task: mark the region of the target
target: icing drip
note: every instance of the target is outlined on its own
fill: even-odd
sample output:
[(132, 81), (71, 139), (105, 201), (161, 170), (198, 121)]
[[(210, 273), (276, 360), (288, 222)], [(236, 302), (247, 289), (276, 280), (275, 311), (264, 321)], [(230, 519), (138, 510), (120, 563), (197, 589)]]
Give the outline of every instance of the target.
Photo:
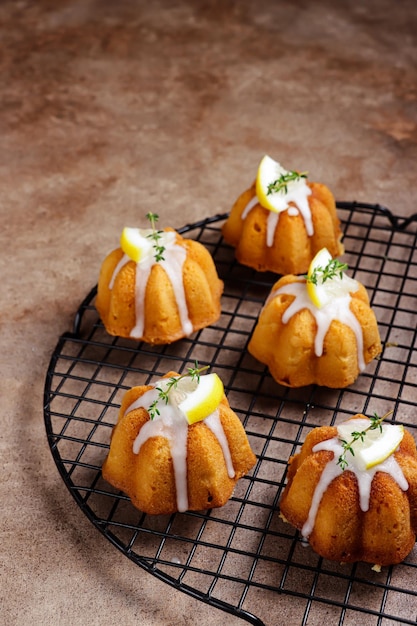
[(272, 247), (273, 245), (275, 233), (280, 217), (280, 213), (270, 211), (267, 220), (267, 226), (266, 243), (267, 247)]
[(225, 433), (223, 427), (219, 418), (219, 412), (217, 411), (206, 417), (204, 422), (213, 433), (216, 437), (222, 449), (223, 454), (227, 468), (228, 476), (233, 479), (235, 475), (233, 464), (229, 447)]
[(142, 337), (145, 322), (144, 315), (144, 308), (146, 289), (147, 284), (154, 261), (148, 258), (143, 263), (137, 264), (136, 268), (135, 277), (135, 325), (130, 332), (130, 336), (134, 338), (138, 338)]
[[(280, 215), (280, 213), (276, 212), (270, 211), (267, 220), (267, 226), (266, 243), (267, 247), (272, 247), (274, 239), (275, 231), (277, 227)], [(245, 207), (241, 215), (242, 220), (246, 218), (252, 208), (260, 202), (256, 194), (248, 203)]]
[[(174, 407), (167, 405), (163, 411), (163, 419), (158, 419), (150, 420), (143, 425), (133, 444), (133, 450), (134, 454), (138, 454), (142, 445), (150, 438), (161, 436), (165, 438), (169, 441), (171, 455), (173, 463), (177, 500), (177, 507), (180, 512), (186, 511), (188, 507), (187, 486), (187, 473), (186, 456), (187, 446), (188, 424), (184, 419), (178, 419), (177, 412)], [(153, 391), (144, 394), (143, 399), (148, 393), (152, 393), (153, 399), (157, 396)]]
[(109, 289), (112, 290), (114, 285), (115, 280), (117, 276), (117, 275), (124, 266), (125, 265), (130, 261), (130, 259), (128, 255), (124, 254), (118, 263), (113, 272), (109, 285)]
[(166, 272), (173, 288), (178, 307), (181, 324), (185, 335), (190, 335), (193, 331), (193, 326), (188, 316), (188, 311), (183, 280), (183, 265), (186, 259), (187, 252), (184, 246), (174, 245), (165, 256), (165, 260), (160, 262), (160, 264)]
[[(279, 211), (270, 211), (267, 221), (267, 230), (266, 243), (267, 247), (272, 247), (275, 233), (279, 221), (280, 213), (286, 210), (290, 216), (295, 216), (299, 214), (302, 216), (308, 236), (314, 235), (314, 229), (310, 207), (308, 199), (312, 192), (305, 180), (289, 183), (287, 193), (283, 193), (279, 192), (282, 197), (281, 207)], [(251, 210), (256, 204), (260, 203), (256, 194), (247, 204), (243, 210), (241, 216), (241, 220), (245, 219)]]
[(308, 197), (312, 192), (310, 188), (303, 180), (294, 192), (289, 192), (287, 195), (287, 206), (291, 201), (296, 205), (304, 221), (306, 229), (307, 235), (311, 237), (314, 233), (314, 230), (310, 206), (308, 201)]
[[(138, 454), (142, 445), (150, 438), (160, 436), (164, 437), (169, 443), (173, 463), (178, 511), (183, 512), (188, 509), (187, 466), (187, 442), (189, 425), (183, 413), (175, 404), (161, 402), (159, 406), (160, 415), (156, 415), (154, 419), (146, 422), (142, 427), (133, 444), (133, 454)], [(221, 423), (219, 411), (217, 410), (202, 420), (216, 437), (222, 449), (229, 477), (233, 478), (235, 474), (231, 454), (225, 433)], [(149, 390), (130, 405), (124, 415), (137, 408), (142, 407), (148, 407), (158, 398), (159, 390), (154, 388)], [(155, 384), (161, 385), (161, 382)]]
[(304, 309), (308, 309), (312, 314), (316, 320), (317, 328), (314, 346), (316, 357), (322, 356), (325, 336), (333, 320), (337, 320), (350, 327), (354, 333), (357, 343), (358, 365), (359, 370), (363, 371), (365, 367), (365, 363), (363, 353), (363, 338), (362, 329), (360, 324), (356, 317), (350, 309), (351, 296), (348, 294), (335, 298), (319, 310), (312, 302), (307, 292), (305, 281), (300, 281), (289, 284), (282, 287), (272, 293), (269, 299), (274, 297), (278, 294), (283, 293), (295, 296), (295, 298), (285, 311), (282, 317), (282, 321), (285, 325), (293, 315)]
[(255, 205), (259, 203), (258, 197), (255, 195), (247, 204), (244, 209), (241, 215), (241, 218), (242, 220), (246, 218), (250, 211)]
[[(185, 248), (176, 243), (174, 232), (163, 232), (163, 238), (162, 243), (165, 247), (164, 254), (164, 260), (158, 262), (165, 271), (171, 283), (177, 304), (183, 333), (187, 336), (193, 332), (193, 325), (189, 318), (183, 281), (183, 265), (186, 259), (187, 252)], [(130, 337), (139, 339), (142, 337), (145, 323), (144, 314), (144, 305), (146, 288), (152, 266), (156, 264), (152, 248), (144, 256), (137, 265), (136, 269), (135, 288), (135, 324), (130, 333)], [(109, 284), (109, 289), (113, 288), (115, 280), (122, 267), (132, 259), (125, 254), (116, 266)]]
[[(318, 451), (325, 450), (333, 452), (333, 457), (325, 466), (315, 490), (310, 508), (308, 517), (301, 531), (303, 537), (308, 537), (313, 530), (319, 506), (324, 493), (330, 484), (335, 478), (343, 473), (343, 469), (338, 465), (337, 461), (344, 450), (339, 437), (335, 437), (321, 442), (312, 449), (313, 453)], [(347, 471), (353, 472), (356, 477), (359, 491), (359, 504), (362, 511), (368, 512), (372, 480), (377, 472), (383, 472), (389, 474), (404, 492), (408, 489), (408, 483), (404, 476), (400, 466), (393, 455), (391, 455), (381, 463), (368, 470), (361, 469), (355, 463), (355, 457), (350, 456), (350, 459)]]

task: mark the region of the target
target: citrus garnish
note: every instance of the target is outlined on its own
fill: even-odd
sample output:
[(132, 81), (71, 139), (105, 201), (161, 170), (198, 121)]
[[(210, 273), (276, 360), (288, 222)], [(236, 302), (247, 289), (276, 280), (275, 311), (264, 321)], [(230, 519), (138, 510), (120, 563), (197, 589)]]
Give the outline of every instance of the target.
[(152, 250), (152, 244), (149, 239), (149, 235), (153, 231), (150, 229), (144, 229), (125, 227), (122, 232), (120, 241), (120, 245), (124, 253), (131, 259), (137, 263), (139, 263), (142, 258)]
[(344, 270), (347, 269), (347, 265), (340, 263), (337, 259), (333, 259), (327, 248), (322, 248), (315, 256), (310, 264), (306, 278), (306, 286), (307, 292), (312, 302), (317, 308), (321, 308), (330, 302), (335, 298), (347, 295), (352, 291), (356, 291), (357, 287), (356, 281), (344, 274)]
[(348, 450), (352, 455), (352, 462), (360, 469), (367, 470), (372, 468), (386, 460), (389, 456), (395, 452), (402, 440), (404, 435), (404, 427), (399, 424), (390, 425), (381, 423), (382, 419), (373, 420), (364, 419), (352, 419), (338, 426), (338, 436), (344, 445), (345, 455)]
[(203, 420), (214, 412), (218, 407), (224, 395), (224, 385), (216, 373), (201, 376), (201, 372), (207, 370), (209, 366), (199, 367), (196, 360), (194, 368), (188, 368), (187, 372), (179, 376), (174, 376), (162, 380), (156, 388), (158, 394), (149, 407), (148, 411), (151, 421), (160, 417), (163, 404), (169, 404), (178, 409), (190, 424)]
[(358, 453), (358, 458), (361, 459), (366, 469), (369, 469), (381, 463), (395, 451), (401, 442), (404, 435), (404, 427), (401, 425), (384, 425), (382, 434), (373, 442), (368, 446), (361, 448)]
[(288, 196), (289, 190), (294, 191), (301, 185), (305, 186), (306, 172), (299, 173), (294, 171), (289, 171), (285, 169), (276, 161), (266, 154), (261, 161), (258, 170), (256, 181), (256, 194), (261, 205), (265, 208), (278, 213), (288, 209)]
[(222, 399), (224, 392), (223, 383), (217, 374), (214, 373), (199, 377), (200, 378), (196, 389), (187, 394), (186, 398), (177, 405), (185, 416), (189, 424), (193, 424), (206, 418), (217, 409)]

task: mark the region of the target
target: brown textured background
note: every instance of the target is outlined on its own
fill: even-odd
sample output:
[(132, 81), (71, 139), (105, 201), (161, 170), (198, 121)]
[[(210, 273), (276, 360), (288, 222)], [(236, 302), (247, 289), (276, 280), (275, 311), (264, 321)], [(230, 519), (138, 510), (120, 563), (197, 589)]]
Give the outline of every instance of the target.
[[(158, 212), (164, 224), (176, 227), (229, 209), (238, 193), (252, 182), (260, 158), (267, 152), (290, 169), (308, 170), (311, 179), (326, 183), (339, 199), (378, 202), (405, 216), (416, 212), (417, 136), (417, 3), (413, 0), (368, 0), (364, 2), (243, 0), (131, 1), (68, 0), (6, 1), (0, 2), (0, 84), (1, 344), (1, 449), (2, 553), (0, 610), (7, 625), (45, 624), (80, 625), (89, 624), (210, 625), (243, 623), (171, 590), (128, 561), (100, 536), (74, 503), (60, 479), (47, 446), (43, 422), (42, 395), (46, 366), (59, 334), (69, 329), (78, 303), (96, 282), (101, 260), (116, 245), (123, 225), (144, 225), (146, 211)], [(286, 599), (279, 597), (276, 608), (284, 616)]]

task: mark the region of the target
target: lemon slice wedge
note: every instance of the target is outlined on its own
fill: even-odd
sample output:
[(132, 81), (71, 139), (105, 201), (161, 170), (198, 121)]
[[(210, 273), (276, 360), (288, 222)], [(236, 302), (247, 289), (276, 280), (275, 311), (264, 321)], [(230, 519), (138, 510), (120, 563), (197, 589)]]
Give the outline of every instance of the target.
[[(256, 194), (261, 205), (271, 211), (279, 213), (288, 208), (289, 200), (288, 194), (291, 189), (291, 199), (293, 199), (294, 193), (298, 188), (305, 187), (306, 183), (305, 181), (306, 173), (298, 174), (295, 172), (291, 172), (285, 169), (276, 161), (266, 154), (262, 159), (258, 168), (256, 183)], [(270, 187), (279, 182), (279, 189), (273, 190)]]
[(151, 229), (144, 229), (125, 227), (122, 232), (120, 240), (120, 245), (123, 251), (129, 258), (138, 263), (152, 250), (152, 242), (146, 237), (153, 232)]
[(332, 272), (327, 271), (330, 277), (324, 278), (324, 270), (327, 270), (337, 263), (326, 248), (322, 248), (315, 256), (311, 262), (308, 269), (306, 285), (307, 292), (311, 300), (316, 307), (320, 309), (328, 304), (336, 298), (345, 296), (352, 292), (355, 292), (358, 288), (358, 282), (343, 273), (342, 269), (336, 269)]
[(401, 425), (386, 425), (382, 427), (382, 434), (368, 446), (361, 448), (358, 452), (358, 456), (367, 470), (381, 463), (396, 451), (404, 436), (404, 427)]
[(329, 296), (326, 288), (319, 278), (316, 284), (310, 280), (315, 272), (320, 268), (325, 268), (332, 259), (332, 257), (327, 249), (323, 247), (315, 256), (312, 260), (308, 269), (306, 286), (308, 295), (313, 303), (317, 308), (321, 308), (327, 303)]
[[(404, 435), (404, 426), (396, 424), (382, 424), (382, 433), (379, 428), (367, 431), (363, 439), (359, 439), (352, 444), (352, 448), (354, 452), (353, 463), (360, 469), (368, 470), (385, 461), (389, 456), (395, 452), (402, 440)], [(369, 420), (357, 419), (353, 419), (338, 426), (338, 434), (339, 438), (345, 441), (350, 441), (355, 431), (362, 431), (369, 427)]]
[(206, 418), (217, 409), (224, 395), (224, 387), (222, 382), (217, 374), (213, 373), (207, 375), (201, 376), (197, 388), (189, 393), (185, 399), (177, 405), (185, 416), (189, 424), (193, 424)]

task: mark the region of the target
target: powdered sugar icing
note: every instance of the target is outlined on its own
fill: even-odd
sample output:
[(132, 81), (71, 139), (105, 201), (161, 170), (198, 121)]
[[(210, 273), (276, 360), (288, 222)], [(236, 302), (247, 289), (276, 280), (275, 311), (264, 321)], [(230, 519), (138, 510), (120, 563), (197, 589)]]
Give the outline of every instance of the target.
[[(144, 328), (144, 307), (146, 288), (147, 284), (153, 265), (158, 263), (165, 271), (171, 283), (177, 303), (181, 325), (184, 333), (187, 336), (193, 332), (193, 326), (188, 315), (183, 278), (183, 265), (185, 261), (187, 252), (185, 248), (176, 242), (176, 233), (171, 231), (165, 231), (161, 233), (161, 243), (164, 247), (164, 259), (156, 262), (152, 248), (150, 248), (137, 264), (135, 276), (135, 306), (136, 322), (130, 333), (130, 337), (139, 339), (142, 337)], [(113, 273), (109, 286), (112, 290), (116, 278), (121, 269), (131, 260), (129, 256), (124, 254), (117, 265)]]
[[(278, 207), (278, 211), (270, 211), (267, 220), (267, 226), (266, 243), (267, 247), (272, 247), (274, 239), (275, 232), (279, 222), (280, 215), (283, 211), (287, 211), (288, 215), (295, 216), (299, 214), (302, 216), (308, 236), (314, 235), (314, 229), (309, 201), (308, 199), (312, 192), (305, 179), (301, 179), (289, 182), (285, 193), (280, 191), (275, 194), (275, 201)], [(260, 204), (259, 199), (256, 195), (249, 200), (241, 215), (241, 219), (244, 220), (255, 205)], [(279, 173), (283, 174), (288, 173), (285, 169), (279, 166)]]
[[(279, 294), (286, 294), (294, 296), (294, 299), (285, 311), (282, 317), (282, 321), (285, 325), (295, 314), (304, 309), (308, 309), (314, 317), (316, 321), (317, 327), (314, 344), (315, 353), (318, 357), (322, 356), (325, 337), (333, 320), (337, 320), (351, 328), (355, 336), (357, 344), (358, 364), (359, 371), (363, 371), (365, 364), (363, 352), (363, 335), (361, 326), (358, 320), (350, 308), (351, 297), (349, 293), (333, 299), (319, 310), (314, 304), (307, 293), (305, 280), (301, 280), (283, 286), (271, 293), (267, 301), (275, 297)], [(352, 279), (352, 285), (358, 284)]]
[[(142, 427), (133, 444), (133, 454), (138, 454), (143, 444), (150, 438), (160, 436), (165, 438), (169, 443), (173, 463), (178, 511), (183, 512), (188, 509), (187, 464), (187, 454), (188, 422), (176, 403), (169, 403), (159, 402), (159, 415), (155, 415), (154, 419), (147, 421)], [(220, 418), (219, 410), (216, 410), (202, 421), (213, 433), (221, 446), (229, 478), (234, 478), (235, 473), (228, 443)], [(143, 407), (147, 409), (158, 398), (159, 390), (154, 387), (141, 396), (127, 408), (125, 415), (136, 408)], [(156, 383), (160, 389), (163, 384), (163, 380)]]
[[(348, 468), (343, 470), (337, 461), (344, 451), (341, 441), (337, 436), (331, 439), (325, 440), (313, 447), (313, 453), (323, 450), (331, 451), (333, 455), (332, 459), (327, 463), (320, 477), (320, 479), (315, 489), (310, 508), (308, 517), (301, 531), (303, 537), (308, 537), (313, 530), (319, 506), (324, 493), (333, 480), (339, 476), (345, 471), (349, 471), (353, 472), (357, 480), (359, 492), (359, 504), (362, 511), (366, 512), (369, 508), (370, 496), (372, 481), (377, 472), (383, 472), (389, 474), (404, 492), (408, 489), (408, 483), (404, 476), (401, 468), (394, 456), (395, 455), (391, 455), (381, 463), (368, 470), (360, 468), (355, 462), (355, 457), (349, 454)], [(356, 422), (366, 421), (366, 425), (370, 425), (368, 420), (353, 420)], [(358, 423), (357, 429), (362, 428)]]

